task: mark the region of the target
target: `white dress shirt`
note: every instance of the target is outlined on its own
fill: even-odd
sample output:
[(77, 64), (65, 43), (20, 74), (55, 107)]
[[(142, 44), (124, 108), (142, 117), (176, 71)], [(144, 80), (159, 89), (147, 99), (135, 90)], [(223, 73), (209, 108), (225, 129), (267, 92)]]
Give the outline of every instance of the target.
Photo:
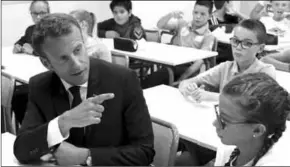
[[(62, 135), (60, 131), (58, 122), (59, 116), (49, 122), (48, 127), (47, 136), (48, 146), (49, 148), (56, 145), (61, 143), (69, 137), (69, 133), (65, 136)], [(61, 80), (61, 81), (63, 84), (67, 93), (68, 93), (70, 106), (72, 105), (73, 97), (73, 96), (69, 90), (69, 88), (73, 87), (62, 79)], [(87, 87), (88, 83), (87, 82), (82, 85), (80, 85), (80, 90), (81, 98), (82, 100), (86, 99), (87, 93)]]

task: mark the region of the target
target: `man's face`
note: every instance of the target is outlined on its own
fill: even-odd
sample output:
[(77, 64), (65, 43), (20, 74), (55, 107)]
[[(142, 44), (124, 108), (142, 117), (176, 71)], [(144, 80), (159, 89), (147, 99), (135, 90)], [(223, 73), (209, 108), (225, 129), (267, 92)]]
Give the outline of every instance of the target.
[(42, 58), (46, 67), (51, 70), (55, 72), (57, 75), (68, 83), (72, 85), (81, 85), (88, 81), (89, 69), (89, 58), (87, 54), (81, 32), (76, 26), (72, 25), (72, 31), (70, 34), (55, 38), (49, 37), (45, 40), (43, 46), (42, 44), (43, 51), (46, 55), (46, 58)]

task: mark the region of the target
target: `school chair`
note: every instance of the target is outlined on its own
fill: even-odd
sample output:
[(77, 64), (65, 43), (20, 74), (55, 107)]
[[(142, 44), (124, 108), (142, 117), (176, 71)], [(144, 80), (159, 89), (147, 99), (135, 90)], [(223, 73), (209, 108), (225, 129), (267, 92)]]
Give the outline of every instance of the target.
[(161, 34), (160, 37), (161, 44), (162, 43), (168, 44), (170, 45), (174, 44), (176, 39), (177, 33), (176, 31), (172, 31), (162, 30), (160, 34)]
[(174, 163), (177, 151), (179, 139), (179, 134), (177, 128), (172, 124), (155, 118), (151, 118), (152, 122), (154, 137), (154, 142), (155, 156), (152, 165), (157, 166), (174, 166)]
[(144, 32), (145, 30), (146, 40), (146, 41), (153, 42), (161, 43), (160, 42), (160, 34), (159, 30), (151, 30), (145, 29)]
[[(212, 57), (211, 57), (204, 60), (205, 64), (206, 68), (205, 66), (206, 70), (207, 70), (215, 66), (216, 64), (216, 56)], [(217, 52), (218, 41), (217, 38), (214, 38), (213, 46), (212, 47), (212, 51)]]
[(117, 64), (123, 66), (127, 68), (129, 68), (129, 57), (125, 55), (121, 55), (113, 54), (112, 52), (112, 62), (113, 64)]
[[(13, 77), (6, 73), (2, 71), (1, 80), (1, 112), (2, 116), (1, 120), (5, 122), (1, 125), (4, 125), (4, 127), (2, 127), (4, 132), (9, 132), (13, 134), (16, 134), (16, 129), (12, 122), (12, 99), (14, 91), (15, 85), (15, 80)], [(2, 129), (1, 130), (2, 132)]]

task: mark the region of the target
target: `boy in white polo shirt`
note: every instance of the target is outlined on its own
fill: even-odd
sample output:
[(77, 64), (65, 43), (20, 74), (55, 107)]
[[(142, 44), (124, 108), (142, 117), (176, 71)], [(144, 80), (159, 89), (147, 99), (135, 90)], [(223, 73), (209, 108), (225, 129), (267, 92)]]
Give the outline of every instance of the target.
[(234, 61), (229, 61), (222, 63), (215, 67), (193, 78), (184, 81), (180, 83), (179, 88), (182, 94), (186, 97), (190, 96), (194, 99), (198, 101), (211, 100), (218, 101), (218, 95), (202, 89), (198, 88), (198, 86), (204, 85), (215, 89), (221, 91), (226, 83), (235, 77), (246, 73), (250, 73), (263, 72), (269, 75), (275, 79), (275, 70), (274, 65), (266, 64), (257, 59), (256, 55), (264, 50), (266, 38), (267, 37), (266, 32), (265, 26), (261, 22), (257, 20), (248, 19), (241, 22), (234, 28), (234, 35), (231, 39), (232, 50), (233, 52)]

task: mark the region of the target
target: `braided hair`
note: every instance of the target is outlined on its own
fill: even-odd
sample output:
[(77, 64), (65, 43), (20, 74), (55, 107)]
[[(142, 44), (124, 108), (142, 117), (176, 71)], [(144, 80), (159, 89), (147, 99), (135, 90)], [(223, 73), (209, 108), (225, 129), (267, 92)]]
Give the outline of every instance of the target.
[[(258, 153), (253, 160), (252, 166), (255, 166), (259, 159), (263, 157), (279, 139), (282, 135), (286, 128), (286, 120), (290, 110), (290, 96), (288, 92), (284, 89), (271, 77), (264, 73), (253, 73), (239, 76), (230, 81), (223, 89), (222, 93), (232, 96), (240, 97), (238, 103), (245, 113), (247, 119), (252, 120), (256, 120), (260, 123), (264, 125), (266, 128), (265, 136), (262, 148), (260, 149)], [(224, 166), (229, 166), (231, 161), (240, 154), (240, 153), (237, 147), (232, 153), (229, 160)]]

